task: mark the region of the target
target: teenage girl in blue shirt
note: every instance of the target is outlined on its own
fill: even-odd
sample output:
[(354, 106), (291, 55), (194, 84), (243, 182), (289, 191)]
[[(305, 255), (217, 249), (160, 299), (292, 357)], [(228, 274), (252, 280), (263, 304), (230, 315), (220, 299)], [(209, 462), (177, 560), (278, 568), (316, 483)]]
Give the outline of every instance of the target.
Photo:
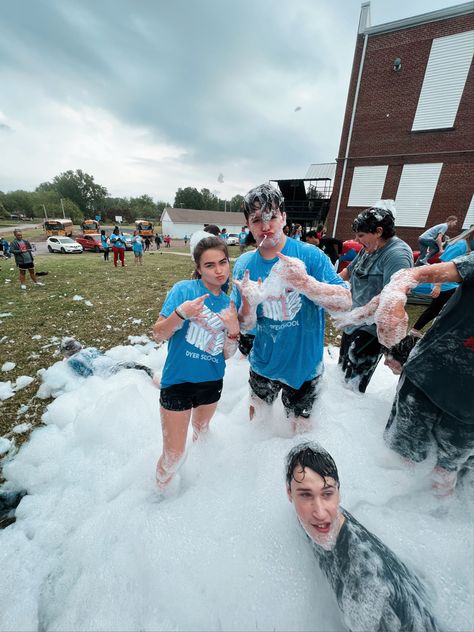
[(192, 253), (196, 265), (194, 280), (177, 282), (169, 292), (153, 329), (155, 341), (168, 340), (168, 354), (161, 379), (160, 412), (163, 435), (163, 451), (158, 461), (156, 476), (159, 490), (164, 492), (182, 462), (184, 454), (188, 428), (191, 420), (194, 441), (207, 431), (221, 395), (226, 359), (234, 354), (237, 348), (239, 336), (239, 324), (236, 309), (222, 289), (229, 277), (229, 257), (226, 244), (218, 237), (210, 236), (202, 239), (197, 243)]

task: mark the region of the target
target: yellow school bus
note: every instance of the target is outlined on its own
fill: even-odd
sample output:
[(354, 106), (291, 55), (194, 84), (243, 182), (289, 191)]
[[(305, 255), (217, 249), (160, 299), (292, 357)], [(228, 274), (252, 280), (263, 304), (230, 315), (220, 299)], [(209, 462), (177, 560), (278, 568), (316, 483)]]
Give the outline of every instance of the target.
[(154, 233), (153, 232), (153, 225), (150, 221), (142, 219), (137, 219), (135, 222), (136, 231), (137, 230), (139, 235), (145, 237), (152, 237)]
[(81, 225), (81, 229), (83, 234), (95, 234), (100, 232), (100, 223), (96, 220), (90, 219), (86, 219)]
[(73, 224), (71, 219), (47, 219), (44, 223), (44, 228), (47, 236), (66, 236), (71, 237), (73, 232)]

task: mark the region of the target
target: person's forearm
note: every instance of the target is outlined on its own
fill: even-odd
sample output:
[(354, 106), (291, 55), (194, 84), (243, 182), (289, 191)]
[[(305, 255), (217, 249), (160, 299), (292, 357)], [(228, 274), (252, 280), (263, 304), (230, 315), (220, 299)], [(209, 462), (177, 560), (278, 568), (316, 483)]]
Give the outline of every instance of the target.
[(226, 360), (234, 355), (238, 347), (238, 340), (239, 340), (238, 336), (234, 338), (235, 337), (231, 338), (227, 335), (225, 340), (223, 354), (224, 352), (224, 359)]
[(240, 308), (238, 313), (238, 317), (240, 324), (241, 331), (245, 333), (252, 330), (256, 326), (257, 318), (257, 305), (253, 306), (247, 301), (243, 300)]
[(372, 324), (374, 321), (374, 315), (379, 303), (379, 297), (375, 296), (370, 302), (365, 305), (355, 308), (348, 312), (342, 313), (341, 312), (335, 313), (331, 313), (333, 323), (337, 328), (342, 329), (351, 325)]
[(168, 317), (157, 321), (153, 327), (153, 338), (158, 342), (167, 341), (176, 331), (182, 327), (185, 321), (178, 316), (175, 311)]
[(351, 309), (352, 302), (351, 291), (341, 285), (334, 285), (325, 283), (318, 281), (312, 277), (308, 276), (298, 291), (303, 294), (312, 301), (331, 312), (347, 311)]
[(418, 267), (402, 270), (393, 275), (391, 280), (387, 287), (397, 285), (396, 289), (406, 293), (415, 286), (422, 283), (429, 283), (433, 284), (446, 282), (459, 282), (462, 280), (453, 261)]

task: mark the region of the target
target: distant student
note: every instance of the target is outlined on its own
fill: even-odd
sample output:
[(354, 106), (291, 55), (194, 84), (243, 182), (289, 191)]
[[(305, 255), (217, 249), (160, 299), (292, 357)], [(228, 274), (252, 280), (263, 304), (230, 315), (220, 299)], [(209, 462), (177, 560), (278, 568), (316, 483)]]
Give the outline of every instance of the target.
[(118, 260), (120, 260), (122, 267), (125, 267), (125, 253), (126, 245), (125, 238), (119, 227), (116, 225), (110, 238), (110, 242), (112, 246), (114, 267), (117, 267)]
[(293, 505), (299, 521), (310, 540), (319, 565), (335, 594), (345, 625), (350, 632), (437, 632), (439, 628), (430, 610), (430, 603), (424, 587), (420, 580), (385, 544), (363, 526), (348, 512), (340, 506), (340, 484), (336, 465), (329, 453), (316, 443), (308, 442), (295, 446), (288, 455), (286, 461), (286, 481), (288, 498)]
[(17, 229), (13, 231), (15, 239), (10, 244), (10, 251), (14, 254), (16, 264), (19, 269), (20, 290), (26, 290), (26, 271), (28, 270), (31, 280), (36, 287), (45, 285), (37, 280), (32, 252), (32, 247), (29, 241), (23, 239), (21, 230)]
[(143, 241), (142, 237), (137, 233), (139, 232), (135, 230), (133, 234), (132, 247), (134, 254), (134, 265), (143, 265), (143, 249), (144, 251)]
[(457, 224), (457, 217), (453, 215), (446, 217), (445, 223), (439, 224), (430, 228), (419, 236), (419, 243), (420, 253), (415, 265), (417, 266), (426, 264), (430, 258), (438, 252), (442, 254), (444, 249), (443, 244), (443, 240), (448, 231), (455, 228)]
[(101, 244), (103, 249), (103, 253), (104, 261), (108, 261), (109, 259), (109, 241), (106, 235), (105, 230), (101, 229)]
[(241, 232), (239, 234), (238, 239), (239, 237), (239, 241), (240, 255), (241, 253), (242, 255), (245, 250), (248, 233), (245, 226), (242, 226)]

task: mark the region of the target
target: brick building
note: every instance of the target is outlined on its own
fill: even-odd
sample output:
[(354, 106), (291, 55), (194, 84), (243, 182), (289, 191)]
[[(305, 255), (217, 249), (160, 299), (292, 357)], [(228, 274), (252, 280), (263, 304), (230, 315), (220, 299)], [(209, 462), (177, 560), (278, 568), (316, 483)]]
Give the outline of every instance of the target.
[(450, 214), (458, 215), (460, 229), (474, 223), (474, 72), (472, 61), (474, 50), (474, 4), (470, 2), (398, 21), (370, 27), (370, 2), (362, 4), (352, 71), (341, 138), (332, 198), (327, 222), (330, 230), (343, 240), (351, 236), (351, 223), (357, 213), (381, 199), (394, 199), (397, 207), (397, 234), (412, 246), (416, 245), (418, 236), (425, 228), (441, 222)]

